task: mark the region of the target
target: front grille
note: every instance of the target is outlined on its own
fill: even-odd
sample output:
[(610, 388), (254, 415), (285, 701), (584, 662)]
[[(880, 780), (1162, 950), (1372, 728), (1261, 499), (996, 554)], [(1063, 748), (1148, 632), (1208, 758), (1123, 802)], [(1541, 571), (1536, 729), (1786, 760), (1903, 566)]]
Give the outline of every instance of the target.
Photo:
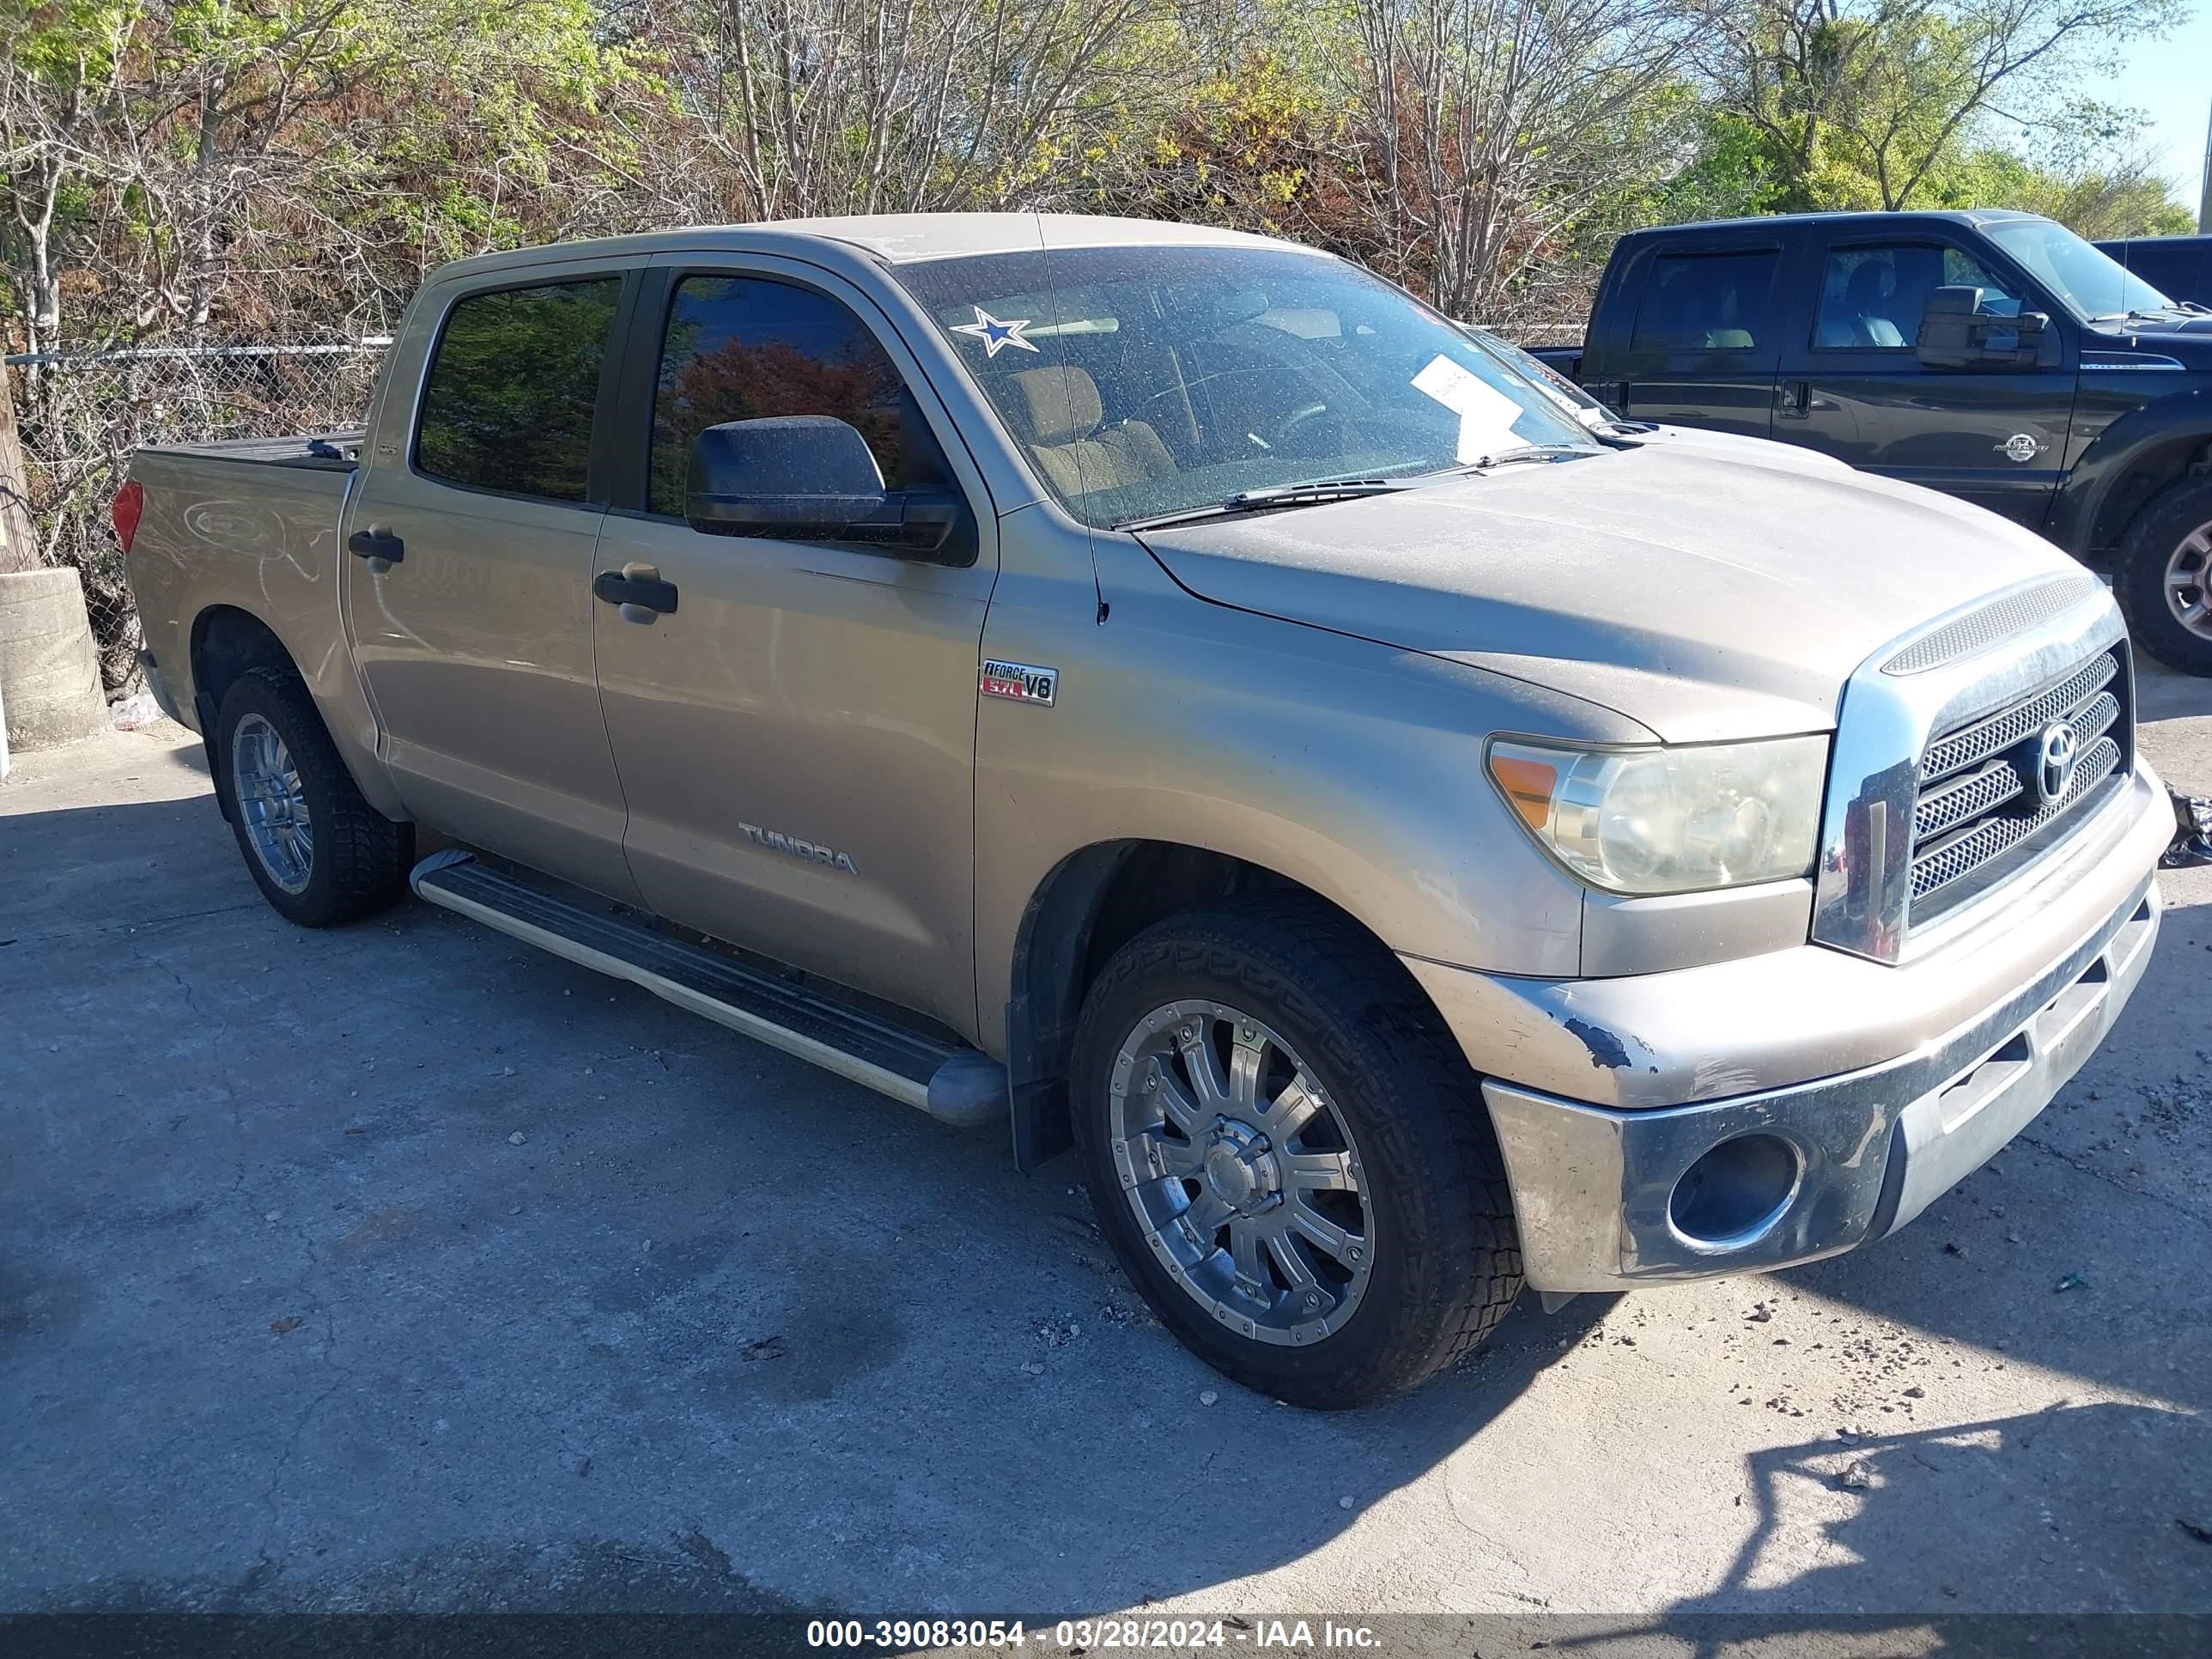
[[(2039, 691), (1937, 735), (1922, 754), (1913, 820), (1911, 916), (1926, 921), (1984, 890), (2063, 832), (2055, 827), (2078, 813), (2132, 768), (2133, 734), (2126, 647), (2123, 642), (2100, 653)], [(2039, 776), (2043, 734), (2060, 720), (2072, 725), (2079, 754), (2069, 781), (2057, 799), (2044, 799)]]

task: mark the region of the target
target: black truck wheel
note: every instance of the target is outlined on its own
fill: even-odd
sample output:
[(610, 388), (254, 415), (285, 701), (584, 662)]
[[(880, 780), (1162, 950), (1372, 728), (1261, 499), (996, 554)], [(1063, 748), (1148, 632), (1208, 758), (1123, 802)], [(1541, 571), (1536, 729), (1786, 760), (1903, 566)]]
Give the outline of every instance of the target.
[(1475, 1078), (1408, 975), (1389, 952), (1319, 904), (1272, 897), (1233, 902), (1161, 921), (1117, 951), (1089, 991), (1078, 1029), (1073, 1082), (1080, 1156), (1097, 1219), (1122, 1265), (1170, 1332), (1219, 1371), (1269, 1396), (1312, 1408), (1357, 1407), (1410, 1390), (1484, 1340), (1522, 1288), (1520, 1252), (1503, 1164)]
[(217, 784), (248, 870), (271, 906), (295, 924), (320, 927), (356, 920), (387, 908), (404, 894), (413, 842), (412, 825), (386, 819), (365, 801), (338, 755), (304, 684), (287, 670), (264, 666), (241, 673), (222, 699), (215, 726)]
[(2212, 675), (2212, 477), (2186, 480), (2169, 488), (2139, 514), (2123, 541), (2114, 580), (2114, 593), (2137, 645), (2166, 665), (2190, 674)]

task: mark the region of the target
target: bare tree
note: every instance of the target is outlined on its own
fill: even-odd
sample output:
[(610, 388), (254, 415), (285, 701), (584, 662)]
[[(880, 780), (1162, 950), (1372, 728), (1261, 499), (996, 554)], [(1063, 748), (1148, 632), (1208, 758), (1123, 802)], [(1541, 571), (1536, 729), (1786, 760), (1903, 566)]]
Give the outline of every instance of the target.
[(1351, 132), (1357, 179), (1394, 273), (1428, 289), (1437, 304), (1459, 315), (1489, 314), (1557, 235), (1613, 194), (1655, 172), (1647, 112), (1655, 94), (1674, 73), (1684, 46), (1679, 0), (1353, 0), (1358, 48)]
[(696, 129), (686, 135), (704, 169), (690, 183), (714, 191), (725, 216), (753, 218), (999, 206), (1048, 198), (1067, 180), (1064, 163), (1159, 71), (1139, 51), (1158, 0), (708, 0), (694, 29), (681, 11), (654, 17), (644, 37), (668, 64)]

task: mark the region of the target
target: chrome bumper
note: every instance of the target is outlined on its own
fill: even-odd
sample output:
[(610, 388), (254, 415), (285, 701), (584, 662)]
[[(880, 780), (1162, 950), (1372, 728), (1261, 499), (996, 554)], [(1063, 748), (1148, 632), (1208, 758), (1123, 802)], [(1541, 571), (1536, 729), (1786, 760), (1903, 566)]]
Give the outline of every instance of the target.
[[(2079, 1069), (2117, 1018), (2148, 963), (2162, 907), (2150, 870), (2163, 829), (2145, 803), (2159, 793), (2143, 769), (2091, 869), (2074, 868), (2063, 894), (2031, 881), (1969, 945), (1893, 968), (1809, 945), (1739, 963), (1609, 981), (1508, 981), (1414, 963), (1479, 1072), (1509, 1170), (1528, 1284), (1547, 1292), (1605, 1291), (1781, 1267), (1839, 1253), (1897, 1230), (2013, 1139)], [(1869, 1040), (1892, 1042), (1887, 1058), (1841, 1068), (1819, 1062)], [(1917, 995), (1927, 1021), (1915, 1031), (1892, 1024), (1887, 995)], [(1835, 1000), (1834, 965), (1879, 992)], [(1582, 1056), (1571, 1071), (1555, 1042), (1534, 1040), (1537, 1018)], [(1602, 1105), (1553, 1092), (1560, 1082), (1607, 1097)], [(1714, 1002), (1715, 975), (1742, 995)], [(1735, 976), (1757, 975), (1756, 996)], [(1983, 993), (2002, 968), (2002, 991)]]

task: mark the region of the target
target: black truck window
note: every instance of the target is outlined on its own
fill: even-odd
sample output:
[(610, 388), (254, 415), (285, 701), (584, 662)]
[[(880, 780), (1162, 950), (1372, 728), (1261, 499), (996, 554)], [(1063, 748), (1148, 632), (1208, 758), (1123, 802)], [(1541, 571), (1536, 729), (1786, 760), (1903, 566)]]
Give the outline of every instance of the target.
[(440, 336), (425, 383), (416, 443), (416, 466), (428, 477), (478, 489), (577, 502), (586, 499), (590, 447), (601, 373), (619, 299), (620, 280), (612, 276), (476, 294), (455, 304)]
[(1832, 250), (1828, 258), (1813, 343), (1819, 349), (1909, 349), (1914, 345), (1929, 295), (1939, 286), (1974, 286), (1984, 289), (1983, 311), (1989, 315), (2017, 316), (2021, 301), (1972, 257), (1960, 249), (1929, 243), (1844, 247)]
[(1756, 349), (1765, 326), (1768, 300), (1778, 255), (1773, 249), (1729, 252), (1664, 254), (1656, 257), (1632, 337), (1632, 349), (1667, 353), (1747, 350)]

